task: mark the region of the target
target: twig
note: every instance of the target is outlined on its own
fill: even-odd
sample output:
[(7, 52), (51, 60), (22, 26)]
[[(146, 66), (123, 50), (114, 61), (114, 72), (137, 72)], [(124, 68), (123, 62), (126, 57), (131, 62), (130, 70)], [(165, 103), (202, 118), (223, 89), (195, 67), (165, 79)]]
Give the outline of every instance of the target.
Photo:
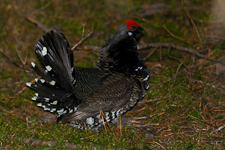
[[(109, 140), (108, 135), (106, 127), (104, 120), (104, 115), (105, 117), (104, 113), (101, 108), (101, 105), (98, 106), (97, 104), (97, 106), (99, 110), (99, 115), (100, 115), (99, 119), (102, 119), (104, 128), (107, 136), (109, 142)], [(107, 120), (106, 119), (106, 121), (107, 121)]]
[(157, 112), (157, 113), (150, 115), (150, 119), (151, 118), (155, 116), (160, 116), (166, 113), (164, 112), (160, 112), (162, 113)]
[(27, 88), (27, 86), (25, 86), (18, 92), (18, 96), (19, 95), (24, 92)]
[(182, 0), (181, 1), (181, 5), (188, 17), (191, 23), (196, 34), (199, 41), (199, 42), (201, 49), (202, 50), (203, 50), (203, 46), (201, 38), (197, 28), (193, 20), (190, 15), (190, 14), (184, 5)]
[(185, 68), (189, 71), (190, 71), (188, 67), (185, 65), (183, 61), (182, 61), (178, 58), (174, 57), (169, 54), (170, 52), (170, 48), (168, 48), (167, 52), (167, 56), (172, 59), (176, 60), (183, 64)]
[(3, 49), (0, 49), (0, 53), (4, 55), (9, 61), (17, 67), (21, 68), (22, 69), (27, 73), (27, 71), (28, 70), (29, 71), (31, 71), (31, 69), (29, 69), (29, 67), (26, 71), (25, 65), (26, 59), (26, 57), (24, 62), (18, 53), (17, 49), (16, 47), (16, 52), (18, 57), (20, 60), (22, 64), (22, 66), (18, 64), (18, 63), (14, 61), (7, 55), (1, 50)]
[[(104, 117), (100, 115), (101, 119), (102, 117), (103, 124), (106, 134), (108, 141), (109, 143), (109, 138), (108, 133), (106, 127), (105, 120), (104, 122)], [(101, 113), (104, 115), (102, 111), (101, 109)]]
[(3, 49), (0, 49), (0, 53), (4, 55), (11, 63), (18, 67), (23, 69), (23, 67), (18, 64), (18, 63), (14, 61), (1, 50)]
[(146, 56), (143, 60), (146, 61), (150, 56), (151, 58), (151, 56), (158, 48), (159, 47), (155, 47), (155, 49)]
[(45, 32), (47, 32), (51, 29), (49, 28), (38, 21), (32, 18), (27, 16), (28, 17), (25, 17), (28, 21), (36, 26), (40, 29)]
[(120, 126), (120, 134), (122, 137), (122, 127), (121, 118), (121, 114), (119, 114)]
[(182, 41), (190, 45), (190, 43), (189, 43), (185, 40), (180, 37), (179, 37), (175, 35), (171, 32), (169, 30), (165, 25), (161, 26), (173, 37)]
[(225, 65), (225, 62), (215, 59), (205, 56), (201, 54), (197, 51), (184, 47), (178, 46), (174, 44), (168, 43), (146, 43), (148, 44), (140, 45), (138, 46), (138, 50), (142, 50), (156, 47), (160, 47), (160, 46), (164, 48), (173, 48), (183, 52), (186, 52), (197, 56), (197, 57), (201, 58), (214, 62), (219, 63)]
[(219, 131), (223, 129), (224, 127), (225, 129), (225, 124), (224, 124), (217, 129), (211, 133), (211, 134)]
[(175, 83), (180, 67), (184, 64), (183, 63), (182, 61), (181, 63), (178, 67), (176, 71), (175, 77), (172, 85), (169, 92), (171, 92), (172, 89)]
[(135, 120), (139, 120), (148, 119), (151, 117), (147, 116), (144, 116), (140, 117), (134, 117), (131, 119)]
[(27, 71), (25, 67), (26, 61), (26, 59), (24, 62), (18, 52), (17, 46), (15, 49), (18, 57), (19, 58), (25, 72), (27, 73)]
[(148, 116), (143, 116), (141, 117), (134, 117), (130, 119), (130, 123), (141, 124), (143, 125), (144, 123), (137, 120), (143, 120), (151, 118)]
[(164, 147), (160, 144), (158, 142), (154, 141), (154, 143), (155, 143), (165, 150), (165, 147)]
[(159, 123), (149, 123), (151, 124), (141, 125), (136, 125), (133, 127), (146, 127), (155, 126), (159, 126)]
[[(92, 30), (88, 33), (86, 37), (83, 37), (83, 35), (82, 35), (82, 39), (71, 48), (71, 50), (72, 50), (76, 49), (79, 45), (83, 43), (83, 41), (87, 39), (89, 37), (90, 37), (93, 32), (94, 26), (92, 26)], [(84, 33), (84, 28), (83, 31)]]
[(104, 128), (105, 126), (106, 133), (108, 136), (107, 132), (104, 121), (105, 120), (108, 125), (109, 128), (111, 132), (113, 132), (113, 135), (117, 142), (117, 139), (115, 135), (115, 131), (114, 133), (112, 130), (109, 123), (106, 118), (103, 111), (102, 112), (101, 105), (96, 104), (97, 108), (98, 107), (100, 115), (100, 119), (102, 117)]
[(154, 99), (147, 100), (147, 99), (137, 102), (139, 103), (137, 104), (140, 104), (152, 102), (158, 101), (164, 98), (162, 97)]
[[(17, 56), (20, 60), (20, 61), (24, 68), (25, 70), (26, 61), (26, 57), (24, 62), (19, 54), (17, 47), (17, 46), (16, 44), (15, 48), (17, 55)], [(26, 56), (27, 58), (27, 55)]]

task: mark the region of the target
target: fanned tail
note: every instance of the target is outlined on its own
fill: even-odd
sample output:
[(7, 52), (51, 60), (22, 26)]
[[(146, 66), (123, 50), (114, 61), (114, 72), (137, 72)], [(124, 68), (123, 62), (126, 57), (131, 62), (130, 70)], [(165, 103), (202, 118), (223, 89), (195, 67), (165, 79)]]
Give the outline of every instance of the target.
[(42, 107), (44, 110), (52, 112), (57, 112), (59, 116), (66, 113), (71, 113), (77, 110), (77, 108), (80, 104), (80, 100), (76, 96), (74, 92), (74, 85), (76, 84), (76, 80), (74, 77), (75, 72), (73, 68), (73, 54), (66, 39), (63, 34), (55, 30), (51, 30), (41, 37), (35, 46), (36, 48), (36, 53), (38, 57), (45, 69), (43, 73), (39, 67), (34, 64), (36, 63), (31, 62), (32, 67), (37, 74), (42, 77), (39, 79), (35, 79), (36, 83), (35, 84), (27, 83), (26, 85), (37, 92), (32, 100), (37, 102), (37, 106)]

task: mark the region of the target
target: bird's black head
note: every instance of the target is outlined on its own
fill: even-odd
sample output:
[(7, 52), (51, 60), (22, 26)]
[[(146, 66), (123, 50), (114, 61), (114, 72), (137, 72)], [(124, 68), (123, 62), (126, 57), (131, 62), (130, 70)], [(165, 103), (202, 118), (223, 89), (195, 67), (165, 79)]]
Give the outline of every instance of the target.
[(122, 42), (122, 43), (126, 42), (125, 43), (129, 42), (134, 43), (139, 39), (141, 35), (141, 31), (144, 29), (138, 25), (135, 21), (128, 19), (129, 20), (125, 20), (123, 24), (122, 24), (117, 28), (115, 32), (110, 38), (110, 45), (113, 46), (114, 46), (115, 43), (116, 45)]
[(141, 31), (143, 31), (143, 28), (138, 25), (135, 21), (128, 19), (123, 22), (126, 23), (126, 26), (128, 30), (128, 35), (131, 36), (132, 36), (136, 39), (138, 39), (141, 35)]
[(141, 31), (143, 30), (135, 21), (128, 19), (130, 20), (125, 20), (123, 24), (121, 24), (111, 36), (104, 41), (103, 47), (100, 53), (97, 65), (98, 67), (111, 70), (112, 71), (127, 73), (128, 73), (132, 72), (135, 65), (138, 64), (139, 60), (139, 55), (138, 55), (136, 42), (139, 38), (141, 35)]

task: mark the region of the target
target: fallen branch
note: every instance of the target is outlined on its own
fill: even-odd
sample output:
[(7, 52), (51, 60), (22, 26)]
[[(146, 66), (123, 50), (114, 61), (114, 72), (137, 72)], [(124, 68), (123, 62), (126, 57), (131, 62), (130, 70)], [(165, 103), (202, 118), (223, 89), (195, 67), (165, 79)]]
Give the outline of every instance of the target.
[(146, 127), (155, 126), (159, 126), (159, 123), (148, 123), (150, 124), (142, 125), (134, 125), (134, 127)]
[(40, 29), (45, 32), (47, 32), (51, 29), (49, 28), (38, 21), (32, 18), (27, 16), (28, 17), (25, 17), (28, 21), (36, 26)]
[(86, 35), (88, 36), (83, 37), (84, 33), (84, 28), (83, 26), (83, 30), (82, 34), (83, 33), (82, 35), (82, 39), (71, 48), (71, 50), (73, 50), (77, 48), (78, 46), (82, 44), (84, 40), (85, 40), (89, 37), (90, 37), (93, 32), (94, 26), (92, 26), (92, 30)]
[(188, 53), (195, 55), (200, 58), (201, 58), (214, 62), (219, 63), (225, 65), (225, 62), (215, 59), (211, 58), (201, 54), (198, 52), (194, 50), (184, 47), (178, 46), (174, 44), (168, 43), (147, 43), (149, 44), (138, 45), (138, 50), (142, 50), (152, 48), (158, 47), (167, 48), (173, 48), (180, 51)]

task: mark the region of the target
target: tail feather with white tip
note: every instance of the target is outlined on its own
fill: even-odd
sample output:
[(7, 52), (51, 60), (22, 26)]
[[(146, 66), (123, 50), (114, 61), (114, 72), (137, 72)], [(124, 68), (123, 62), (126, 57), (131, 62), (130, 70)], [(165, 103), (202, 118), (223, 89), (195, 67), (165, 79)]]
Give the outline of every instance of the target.
[(44, 110), (52, 112), (57, 112), (59, 116), (66, 113), (70, 113), (77, 110), (77, 108), (80, 104), (80, 100), (75, 96), (74, 89), (74, 85), (77, 81), (73, 78), (75, 73), (73, 67), (73, 54), (66, 39), (63, 34), (55, 30), (51, 30), (41, 37), (35, 46), (36, 48), (36, 53), (38, 57), (45, 69), (43, 72), (35, 63), (31, 62), (32, 67), (37, 74), (42, 77), (39, 79), (35, 79), (35, 84), (27, 83), (26, 85), (37, 92), (33, 98), (32, 96), (32, 100), (37, 102), (37, 106), (42, 107)]

